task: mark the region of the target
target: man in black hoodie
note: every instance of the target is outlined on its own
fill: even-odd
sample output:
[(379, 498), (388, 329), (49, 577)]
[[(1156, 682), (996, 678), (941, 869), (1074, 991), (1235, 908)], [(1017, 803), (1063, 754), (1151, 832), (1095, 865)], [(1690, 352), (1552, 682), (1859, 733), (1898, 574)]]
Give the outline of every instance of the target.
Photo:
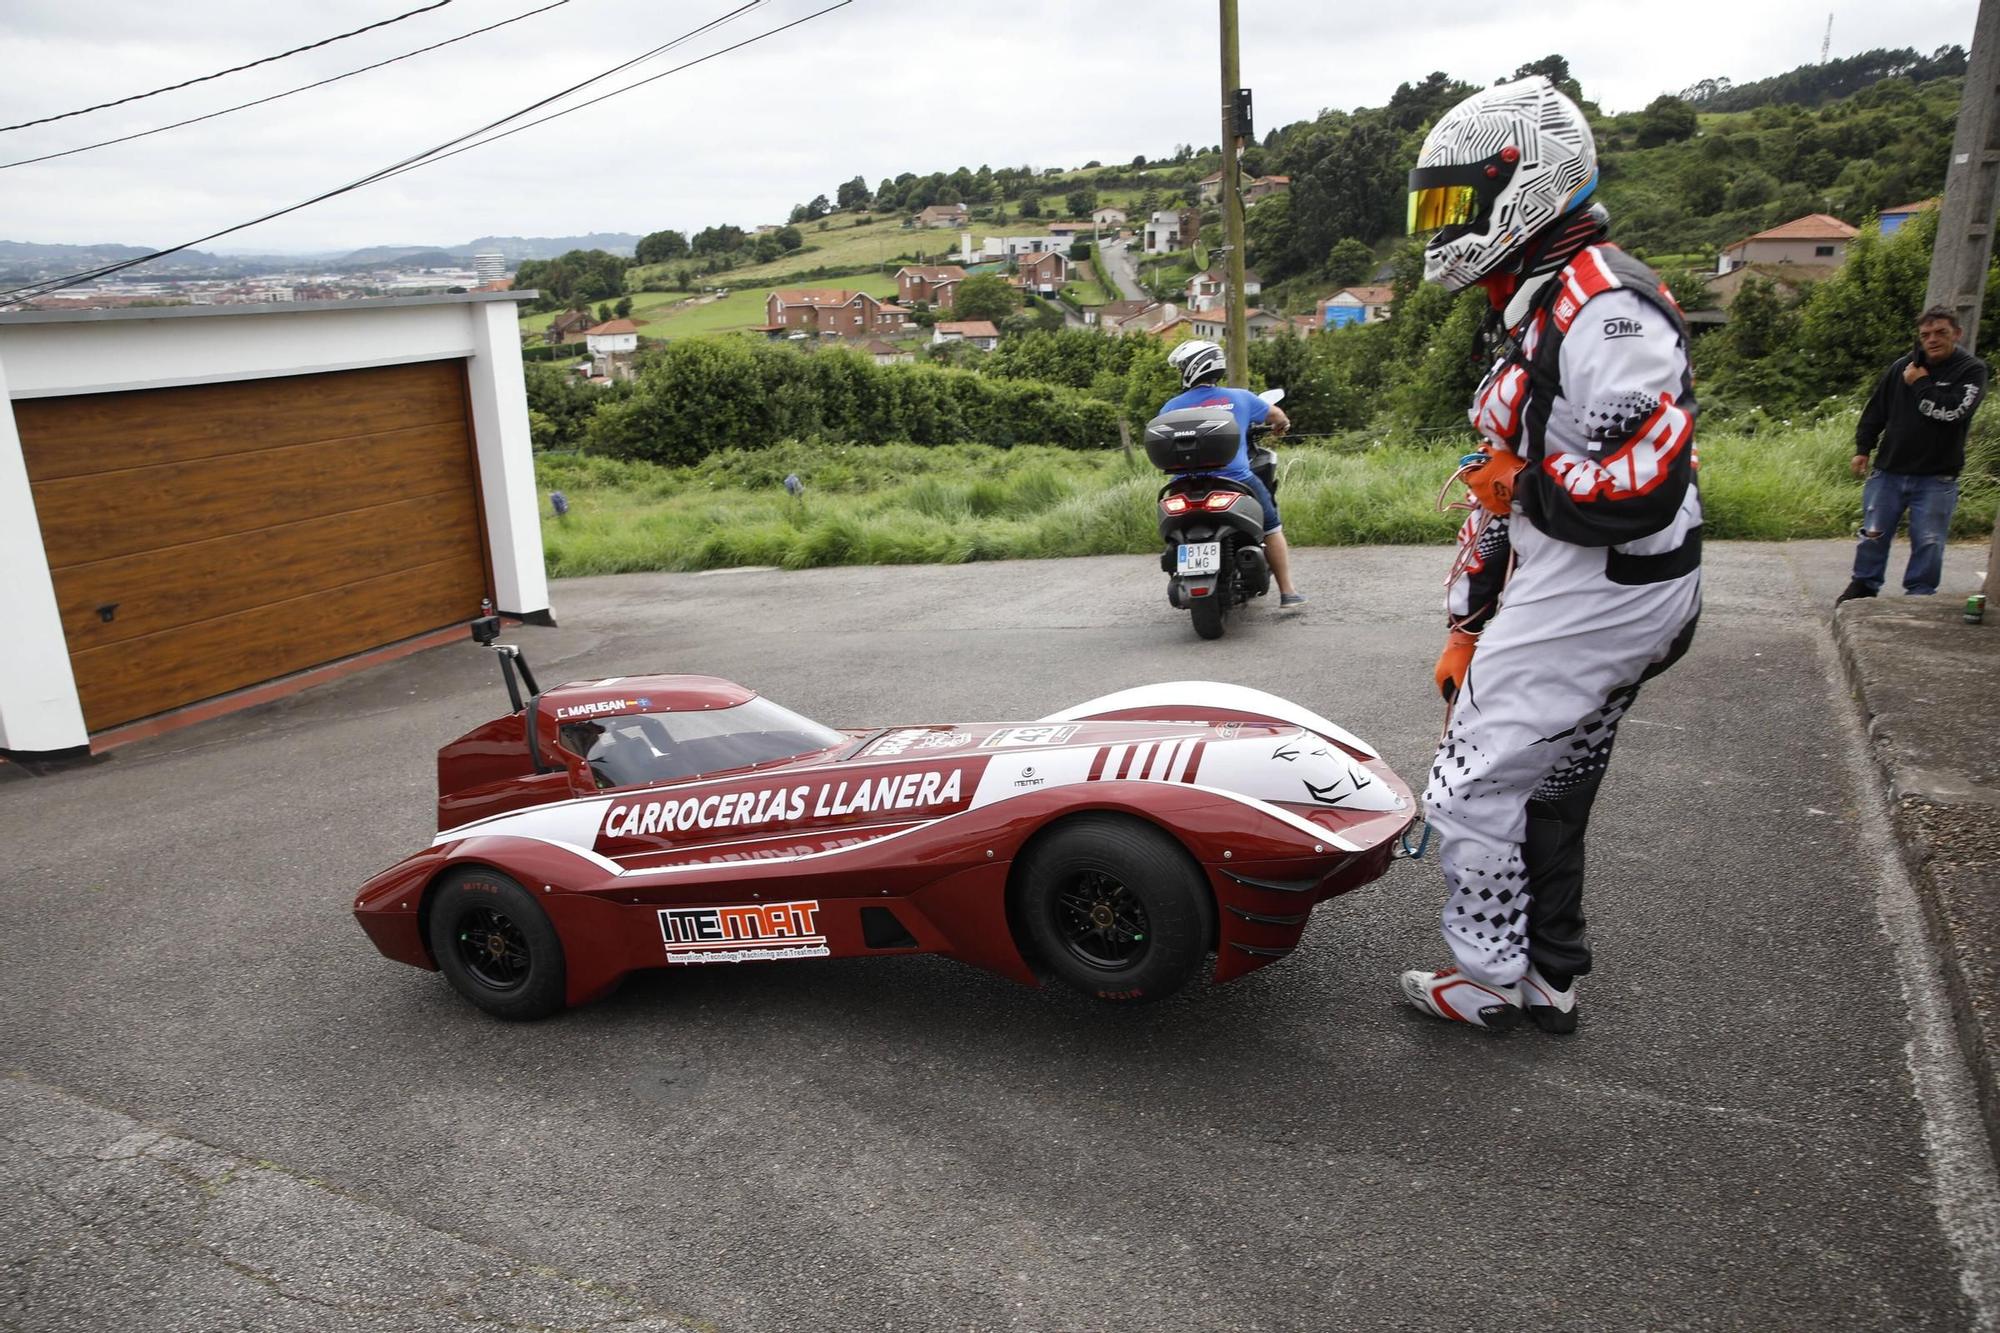
[[(1940, 581), (1945, 540), (1958, 496), (1958, 483), (1970, 420), (1985, 391), (1989, 374), (1984, 362), (1957, 347), (1962, 330), (1954, 314), (1943, 307), (1932, 307), (1919, 316), (1916, 349), (1889, 366), (1859, 420), (1852, 471), (1865, 479), (1862, 523), (1851, 580), (1837, 601), (1876, 596), (1884, 581), (1892, 540), (1906, 509), (1909, 516), (1911, 552), (1903, 579), (1906, 595), (1934, 595)], [(1869, 454), (1880, 441), (1880, 450), (1871, 474)]]

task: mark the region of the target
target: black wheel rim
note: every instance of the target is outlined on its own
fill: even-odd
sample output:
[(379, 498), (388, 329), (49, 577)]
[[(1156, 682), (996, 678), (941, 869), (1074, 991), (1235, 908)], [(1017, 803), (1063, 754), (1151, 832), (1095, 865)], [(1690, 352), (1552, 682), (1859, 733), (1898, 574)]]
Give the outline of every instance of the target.
[(474, 906), (460, 911), (454, 932), (454, 942), (457, 958), (469, 976), (484, 987), (499, 992), (517, 990), (526, 983), (532, 960), (529, 945), (519, 926), (505, 914), (488, 906)]
[(1110, 971), (1126, 969), (1143, 957), (1150, 945), (1151, 928), (1143, 904), (1122, 881), (1104, 871), (1088, 870), (1069, 875), (1056, 894), (1052, 905), (1059, 938), (1069, 954), (1090, 967)]

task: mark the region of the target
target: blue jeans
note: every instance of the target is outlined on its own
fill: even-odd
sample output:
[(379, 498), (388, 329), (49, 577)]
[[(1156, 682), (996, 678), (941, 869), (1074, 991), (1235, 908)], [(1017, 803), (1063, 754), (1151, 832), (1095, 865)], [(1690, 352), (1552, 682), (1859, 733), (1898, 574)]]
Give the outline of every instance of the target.
[(1903, 581), (1906, 595), (1934, 595), (1940, 581), (1945, 542), (1958, 496), (1958, 480), (1955, 476), (1887, 473), (1878, 470), (1871, 473), (1864, 485), (1862, 526), (1851, 576), (1874, 592), (1883, 585), (1894, 535), (1904, 514), (1908, 513), (1911, 550)]

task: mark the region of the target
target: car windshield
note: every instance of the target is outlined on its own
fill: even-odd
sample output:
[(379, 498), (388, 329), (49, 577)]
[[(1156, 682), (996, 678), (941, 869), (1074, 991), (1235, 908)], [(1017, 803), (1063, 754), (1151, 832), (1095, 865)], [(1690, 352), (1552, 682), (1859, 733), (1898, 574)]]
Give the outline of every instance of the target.
[(562, 746), (586, 761), (599, 788), (630, 786), (748, 767), (814, 753), (845, 743), (847, 737), (759, 696), (737, 706), (713, 711), (622, 715), (564, 724), (558, 732)]

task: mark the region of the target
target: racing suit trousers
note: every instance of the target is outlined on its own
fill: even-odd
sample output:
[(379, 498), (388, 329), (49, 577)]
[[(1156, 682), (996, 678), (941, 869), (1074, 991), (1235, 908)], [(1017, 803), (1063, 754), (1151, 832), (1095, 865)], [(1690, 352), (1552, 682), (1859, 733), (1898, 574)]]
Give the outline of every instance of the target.
[(1591, 970), (1582, 909), (1583, 847), (1590, 809), (1609, 760), (1619, 721), (1635, 699), (1641, 682), (1666, 669), (1690, 644), (1700, 608), (1700, 569), (1655, 583), (1619, 583), (1606, 576), (1607, 551), (1553, 540), (1517, 516), (1512, 528), (1517, 567), (1482, 635), (1432, 768), (1424, 799), (1428, 820), (1441, 839), (1440, 859), (1448, 890), (1442, 927), (1459, 968), (1472, 979), (1504, 986), (1520, 980), (1531, 961), (1558, 986)]

